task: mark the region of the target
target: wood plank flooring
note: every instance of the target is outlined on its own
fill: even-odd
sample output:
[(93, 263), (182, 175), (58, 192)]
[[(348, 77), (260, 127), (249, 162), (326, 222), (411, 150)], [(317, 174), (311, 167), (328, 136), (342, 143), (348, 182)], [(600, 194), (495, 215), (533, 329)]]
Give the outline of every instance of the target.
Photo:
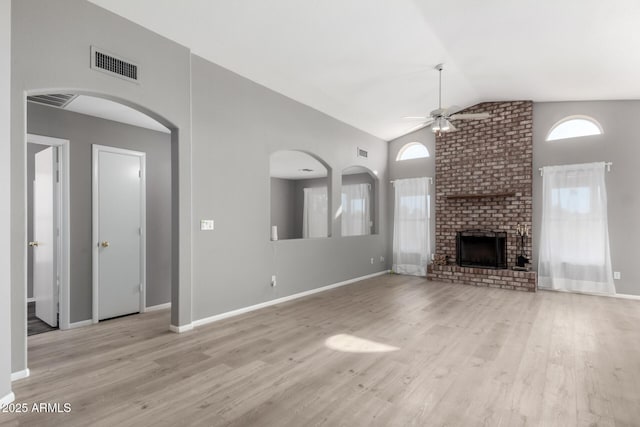
[[(29, 365), (32, 377), (14, 383), (16, 403), (69, 402), (73, 411), (68, 414), (0, 414), (0, 425), (55, 426), (218, 426), (597, 426), (640, 426), (640, 301), (547, 292), (530, 293), (429, 282), (423, 279), (390, 274), (207, 325), (181, 335), (168, 332), (169, 314), (167, 310), (113, 320), (77, 330), (53, 332), (29, 337)], [(349, 352), (328, 348), (324, 341), (339, 334), (358, 338), (346, 347), (364, 352)], [(398, 348), (394, 351), (374, 352), (382, 345)]]
[(27, 305), (27, 335), (29, 336), (53, 331), (59, 329), (49, 326), (48, 324), (36, 317), (36, 311), (35, 302), (28, 302)]

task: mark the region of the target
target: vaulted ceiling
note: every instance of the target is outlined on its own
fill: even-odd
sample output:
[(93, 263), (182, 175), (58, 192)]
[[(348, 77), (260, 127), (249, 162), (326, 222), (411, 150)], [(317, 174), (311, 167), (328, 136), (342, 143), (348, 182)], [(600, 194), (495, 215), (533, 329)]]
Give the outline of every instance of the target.
[(437, 73), (432, 67), (445, 62), (443, 105), (469, 106), (482, 101), (527, 99), (537, 101), (640, 99), (640, 29), (640, 0), (453, 0), (444, 2), (428, 0), (134, 0), (90, 0), (96, 4), (190, 48), (192, 52), (269, 88), (383, 139), (390, 140), (409, 131), (416, 123), (401, 119), (405, 116), (423, 115), (437, 107)]

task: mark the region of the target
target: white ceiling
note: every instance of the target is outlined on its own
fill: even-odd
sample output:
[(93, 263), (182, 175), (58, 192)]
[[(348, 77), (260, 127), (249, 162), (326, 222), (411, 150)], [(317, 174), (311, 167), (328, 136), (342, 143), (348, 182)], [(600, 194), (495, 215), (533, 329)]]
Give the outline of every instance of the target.
[(525, 99), (540, 101), (626, 99), (640, 99), (640, 56), (637, 52), (640, 41), (640, 0), (525, 0), (454, 0), (446, 2), (429, 0), (268, 0), (182, 0), (89, 0), (190, 48), (194, 53), (263, 85), (381, 138), (390, 140), (409, 131), (416, 123), (401, 119), (405, 116), (423, 115), (437, 106), (437, 73), (432, 69), (437, 63), (445, 62), (443, 105), (469, 106), (482, 101)]
[[(278, 151), (272, 154), (270, 158), (270, 176), (275, 178), (290, 179), (296, 180), (326, 177), (327, 171), (326, 167), (313, 157), (305, 153), (298, 151), (286, 150), (288, 151)], [(305, 171), (304, 169), (310, 169)]]
[(66, 110), (132, 125), (166, 133), (170, 133), (170, 130), (152, 118), (134, 109), (119, 103), (105, 99), (83, 95), (79, 95), (63, 108)]

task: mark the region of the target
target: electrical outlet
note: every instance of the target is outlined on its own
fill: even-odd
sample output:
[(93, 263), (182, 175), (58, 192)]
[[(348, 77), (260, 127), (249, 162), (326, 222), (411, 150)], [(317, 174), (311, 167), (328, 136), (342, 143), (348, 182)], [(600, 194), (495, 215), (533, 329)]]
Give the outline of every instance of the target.
[(373, 264), (374, 264), (374, 260), (373, 256), (370, 260), (370, 263)]
[(621, 273), (619, 272), (614, 272), (613, 274), (613, 278), (616, 280), (620, 280), (621, 278)]
[(276, 281), (276, 275), (272, 275), (271, 280), (271, 285), (272, 287), (276, 287), (277, 282)]
[(210, 231), (214, 230), (214, 220), (204, 220), (204, 219), (200, 221), (200, 229), (203, 231)]
[(385, 260), (384, 256), (380, 256), (380, 261), (382, 264)]

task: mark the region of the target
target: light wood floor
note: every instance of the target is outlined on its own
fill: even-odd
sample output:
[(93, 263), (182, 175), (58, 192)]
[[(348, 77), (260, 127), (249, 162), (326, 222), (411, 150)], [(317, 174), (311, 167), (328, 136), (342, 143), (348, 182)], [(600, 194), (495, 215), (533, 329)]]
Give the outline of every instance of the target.
[[(325, 425), (330, 426), (441, 426), (625, 426), (640, 425), (640, 301), (547, 292), (531, 293), (428, 282), (420, 278), (384, 276), (211, 324), (181, 335), (168, 332), (169, 312), (165, 311), (118, 319), (82, 329), (55, 332), (29, 337), (30, 378), (13, 383), (17, 402), (71, 402), (72, 414), (0, 414), (0, 425), (113, 426), (186, 426), (190, 425), (291, 426)], [(376, 353), (351, 353), (327, 348), (325, 340), (340, 333), (399, 348), (395, 351)]]

